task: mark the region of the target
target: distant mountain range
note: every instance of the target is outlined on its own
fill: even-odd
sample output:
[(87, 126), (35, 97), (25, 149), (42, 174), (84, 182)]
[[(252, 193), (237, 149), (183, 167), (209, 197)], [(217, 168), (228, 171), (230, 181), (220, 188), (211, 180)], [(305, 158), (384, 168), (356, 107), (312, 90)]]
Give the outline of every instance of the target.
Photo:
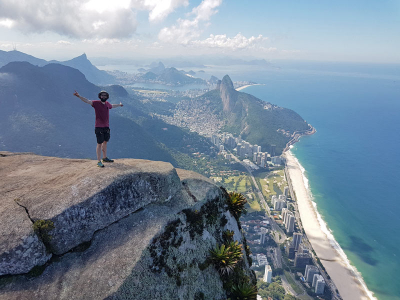
[(165, 68), (164, 64), (161, 61), (157, 64), (152, 64), (150, 70), (142, 69), (139, 70), (144, 74), (138, 76), (138, 81), (153, 82), (162, 84), (178, 86), (182, 85), (191, 84), (208, 84), (205, 80), (198, 78), (192, 77), (195, 73), (192, 71), (187, 72), (183, 71), (180, 71), (173, 67), (169, 68)]
[[(226, 56), (210, 56), (205, 55), (201, 56), (189, 56), (173, 58), (163, 58), (162, 60), (164, 64), (168, 67), (183, 68), (199, 68), (206, 69), (208, 65), (220, 66), (241, 65), (255, 65), (264, 67), (268, 68), (273, 66), (273, 64), (264, 59), (246, 58), (248, 59), (230, 57)], [(90, 60), (97, 65), (133, 65), (144, 68), (149, 65), (148, 61), (139, 60), (135, 59), (129, 59), (123, 58), (119, 59), (111, 58), (99, 57), (95, 57)], [(154, 62), (150, 64), (150, 69), (159, 63), (158, 62)]]
[(0, 51), (0, 67), (4, 66), (9, 63), (18, 61), (23, 62), (28, 62), (33, 65), (40, 66), (44, 66), (51, 63), (56, 63), (71, 67), (77, 69), (84, 74), (87, 80), (95, 84), (111, 84), (115, 83), (115, 78), (111, 75), (104, 71), (98, 69), (90, 62), (85, 54), (70, 60), (66, 61), (48, 61), (34, 57), (30, 55), (14, 50), (14, 51)]
[[(0, 150), (4, 151), (27, 152), (32, 152), (43, 155), (77, 158), (95, 158), (95, 150), (96, 140), (94, 132), (94, 125), (95, 115), (92, 107), (72, 95), (75, 90), (89, 99), (96, 99), (98, 93), (102, 88), (89, 82), (81, 72), (71, 67), (53, 63), (47, 64), (42, 67), (35, 66), (27, 62), (12, 62), (0, 68), (0, 140)], [(160, 120), (150, 117), (146, 112), (146, 107), (136, 98), (129, 95), (122, 86), (109, 86), (110, 103), (124, 102), (124, 107), (112, 109), (110, 113), (110, 119), (111, 137), (109, 151), (111, 157), (119, 158), (126, 157), (166, 161), (181, 167), (172, 154), (182, 151), (195, 151), (186, 145), (197, 146), (196, 151), (202, 151), (210, 148), (209, 142), (196, 134), (187, 132), (177, 127), (167, 124)]]

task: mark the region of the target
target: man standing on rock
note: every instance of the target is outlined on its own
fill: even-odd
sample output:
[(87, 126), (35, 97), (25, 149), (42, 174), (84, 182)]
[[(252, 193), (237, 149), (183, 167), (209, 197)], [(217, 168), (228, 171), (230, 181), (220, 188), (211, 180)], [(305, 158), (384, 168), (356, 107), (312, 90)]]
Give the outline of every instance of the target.
[[(107, 101), (110, 95), (105, 91), (101, 91), (98, 95), (100, 100), (89, 100), (84, 97), (80, 96), (76, 90), (73, 95), (79, 98), (84, 102), (90, 104), (95, 110), (95, 117), (96, 115), (95, 124), (95, 132), (97, 140), (97, 145), (96, 152), (98, 161), (97, 166), (100, 167), (104, 167), (103, 162), (114, 162), (114, 160), (107, 158), (107, 143), (110, 139), (109, 116), (109, 111), (110, 109), (124, 106), (120, 101), (120, 104), (111, 104)], [(101, 151), (103, 154), (103, 159), (101, 162)]]

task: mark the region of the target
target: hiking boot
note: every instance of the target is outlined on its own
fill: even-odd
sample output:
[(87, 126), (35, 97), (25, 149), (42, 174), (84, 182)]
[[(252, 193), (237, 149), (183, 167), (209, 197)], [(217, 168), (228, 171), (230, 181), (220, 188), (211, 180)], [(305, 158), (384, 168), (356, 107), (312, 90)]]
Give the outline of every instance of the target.
[(102, 161), (105, 162), (110, 162), (111, 163), (115, 161), (111, 159), (110, 159), (107, 157), (105, 157), (105, 159), (104, 157)]
[(104, 164), (100, 161), (98, 161), (97, 166), (100, 167), (104, 167)]

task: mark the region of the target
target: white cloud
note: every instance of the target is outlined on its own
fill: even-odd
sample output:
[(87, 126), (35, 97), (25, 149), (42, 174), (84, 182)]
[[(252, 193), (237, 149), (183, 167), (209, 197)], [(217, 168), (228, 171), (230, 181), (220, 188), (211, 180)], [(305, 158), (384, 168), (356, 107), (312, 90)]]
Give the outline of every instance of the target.
[(216, 8), (222, 4), (222, 0), (203, 0), (199, 6), (195, 7), (189, 15), (190, 16), (194, 15), (193, 19), (178, 19), (177, 24), (170, 27), (166, 27), (162, 29), (159, 33), (158, 37), (161, 41), (166, 42), (171, 42), (183, 44), (187, 44), (194, 39), (199, 37), (202, 32), (200, 25), (204, 28), (207, 24), (203, 24), (204, 21), (208, 21), (213, 14), (217, 13)]
[[(6, 18), (15, 22), (14, 27), (24, 32), (44, 32), (49, 31), (56, 32), (60, 34), (75, 37), (124, 37), (128, 36), (135, 31), (137, 26), (135, 13), (131, 10), (117, 5), (114, 10), (108, 11), (94, 10), (90, 5), (94, 1), (82, 0), (84, 1), (74, 0), (65, 1), (49, 0), (34, 0), (26, 1), (2, 0), (0, 3), (0, 18)], [(114, 0), (113, 3), (118, 3), (118, 0)]]
[(90, 11), (96, 11), (99, 13), (101, 13), (113, 11), (120, 9), (129, 9), (131, 0), (115, 0), (111, 1), (107, 0), (89, 0), (89, 1), (83, 4), (82, 7), (83, 8)]
[(32, 0), (26, 1), (0, 0), (0, 26), (9, 28), (13, 27), (25, 33), (34, 33), (54, 32), (63, 35), (76, 38), (124, 38), (131, 37), (135, 32), (137, 27), (136, 12), (139, 10), (149, 11), (149, 21), (157, 21), (162, 20), (178, 7), (183, 5), (188, 6), (188, 0), (164, 0), (162, 1), (154, 0), (75, 0), (61, 1), (57, 0)]
[(197, 20), (199, 21), (201, 20), (205, 21), (209, 20), (212, 15), (217, 13), (218, 11), (215, 9), (222, 4), (222, 0), (205, 0), (201, 2), (201, 4), (193, 9), (191, 14), (195, 15)]
[(231, 38), (227, 37), (227, 35), (215, 35), (211, 34), (210, 37), (204, 40), (197, 40), (191, 41), (190, 45), (199, 46), (213, 48), (224, 48), (232, 50), (244, 49), (253, 48), (261, 45), (259, 44), (269, 38), (264, 38), (261, 34), (257, 37), (252, 36), (249, 38), (247, 38), (240, 33), (238, 33), (235, 37)]
[(0, 19), (0, 26), (2, 27), (11, 28), (15, 25), (15, 21), (12, 20), (7, 18), (3, 18), (5, 19)]
[(82, 40), (83, 43), (99, 45), (107, 45), (118, 44), (122, 42), (118, 39), (99, 38), (98, 38), (94, 39), (86, 39)]
[(74, 44), (68, 41), (61, 40), (56, 43), (58, 45), (72, 45)]
[(162, 20), (166, 17), (178, 7), (184, 5), (182, 6), (186, 6), (190, 3), (189, 2), (188, 0), (161, 0), (163, 1), (157, 0), (145, 0), (143, 4), (144, 8), (146, 8), (150, 11), (149, 16), (149, 20), (153, 22), (161, 21)]
[(161, 30), (158, 36), (161, 41), (166, 42), (170, 42), (182, 44), (188, 44), (192, 40), (200, 36), (200, 33), (198, 29), (198, 21), (194, 20), (187, 20), (179, 19), (177, 26), (166, 27)]

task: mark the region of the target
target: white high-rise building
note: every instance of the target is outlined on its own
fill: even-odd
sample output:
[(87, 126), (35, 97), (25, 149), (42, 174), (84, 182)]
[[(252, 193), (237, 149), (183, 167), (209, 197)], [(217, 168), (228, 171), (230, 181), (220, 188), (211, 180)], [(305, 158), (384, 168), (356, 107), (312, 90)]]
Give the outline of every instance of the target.
[(289, 211), (288, 208), (282, 208), (282, 214), (281, 212), (282, 218), (282, 220), (285, 225), (285, 218), (288, 211)]
[(274, 209), (274, 210), (278, 211), (285, 207), (286, 205), (286, 201), (278, 200), (276, 202), (275, 200)]
[(275, 165), (277, 165), (281, 164), (281, 157), (277, 156), (275, 156), (271, 158), (271, 162)]
[(255, 151), (253, 154), (253, 162), (257, 163), (257, 154)]
[(267, 229), (263, 227), (261, 227), (260, 239), (260, 243), (262, 246), (265, 242), (266, 235), (267, 233)]
[(303, 244), (303, 243), (299, 245), (298, 249), (298, 253), (310, 253), (309, 249)]
[(287, 198), (288, 196), (289, 188), (287, 185), (284, 189), (284, 194)]
[(222, 145), (220, 145), (219, 148), (220, 151), (223, 151), (224, 150), (224, 146)]
[(258, 145), (253, 145), (252, 149), (253, 153), (258, 153), (258, 150), (257, 152), (258, 148)]
[(289, 216), (293, 214), (292, 213), (291, 211), (287, 211), (285, 215), (284, 224), (286, 225), (288, 222)]
[(277, 196), (275, 195), (274, 194), (271, 198), (272, 205), (274, 206), (276, 201), (278, 200)]
[(319, 271), (317, 267), (313, 265), (306, 265), (305, 273), (304, 276), (306, 281), (310, 283), (312, 283), (315, 274), (319, 274)]
[(265, 166), (265, 159), (263, 156), (261, 159), (260, 166), (264, 168)]
[(269, 265), (265, 265), (265, 275), (264, 273), (263, 281), (266, 282), (271, 283), (272, 281), (272, 270), (270, 265), (268, 264)]
[(220, 144), (219, 143), (219, 137), (215, 135), (212, 135), (211, 140), (214, 145)]
[(287, 214), (287, 221), (285, 225), (287, 232), (289, 232), (289, 233), (294, 231), (295, 218), (293, 214), (291, 212)]
[(257, 164), (260, 165), (261, 163), (261, 161), (262, 157), (260, 153), (257, 153)]
[(302, 234), (300, 233), (294, 233), (293, 236), (293, 242), (292, 242), (295, 249), (296, 250), (298, 250), (300, 244), (302, 240)]
[(250, 154), (252, 154), (250, 150), (252, 148), (250, 143), (246, 142), (245, 141), (244, 147), (245, 145), (245, 153), (249, 155)]
[(261, 151), (261, 146), (257, 146), (257, 152), (260, 153)]
[(312, 287), (316, 288), (315, 289), (315, 292), (317, 295), (322, 294), (324, 293), (325, 283), (324, 279), (323, 278), (320, 274), (315, 274), (313, 278)]

